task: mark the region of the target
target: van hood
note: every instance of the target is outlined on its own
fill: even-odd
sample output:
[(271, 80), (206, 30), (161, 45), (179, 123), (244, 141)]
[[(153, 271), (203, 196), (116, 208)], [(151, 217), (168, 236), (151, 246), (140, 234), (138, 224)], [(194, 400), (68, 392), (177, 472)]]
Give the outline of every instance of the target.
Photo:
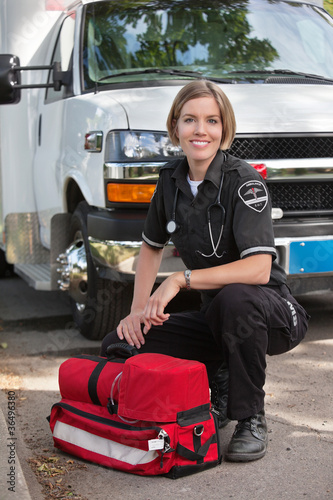
[[(333, 85), (259, 84), (231, 84), (220, 86), (229, 98), (235, 111), (237, 127), (237, 134), (259, 134), (333, 132)], [(166, 130), (166, 121), (172, 101), (182, 86), (163, 86), (165, 87), (140, 88), (112, 91), (112, 97), (122, 105), (128, 116), (129, 128), (135, 130)]]

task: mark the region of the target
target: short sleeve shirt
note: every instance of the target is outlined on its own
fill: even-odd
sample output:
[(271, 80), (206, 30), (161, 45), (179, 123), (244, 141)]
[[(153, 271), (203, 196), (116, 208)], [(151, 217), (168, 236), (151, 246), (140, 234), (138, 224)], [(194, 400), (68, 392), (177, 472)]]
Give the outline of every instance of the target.
[[(263, 178), (253, 167), (244, 161), (219, 151), (209, 167), (203, 182), (199, 185), (197, 194), (194, 198), (186, 178), (189, 169), (186, 159), (173, 161), (161, 168), (159, 179), (144, 225), (143, 240), (149, 245), (156, 248), (163, 248), (171, 238), (187, 268), (192, 269), (205, 268), (229, 263), (255, 254), (271, 254), (274, 262), (276, 255), (273, 228), (271, 217), (271, 204), (269, 194)], [(270, 283), (278, 285), (285, 282), (284, 270), (273, 263)], [(167, 231), (166, 227), (169, 220), (175, 220), (178, 229), (170, 236)], [(223, 175), (222, 190), (219, 198), (219, 190)], [(221, 206), (216, 205), (220, 198)]]

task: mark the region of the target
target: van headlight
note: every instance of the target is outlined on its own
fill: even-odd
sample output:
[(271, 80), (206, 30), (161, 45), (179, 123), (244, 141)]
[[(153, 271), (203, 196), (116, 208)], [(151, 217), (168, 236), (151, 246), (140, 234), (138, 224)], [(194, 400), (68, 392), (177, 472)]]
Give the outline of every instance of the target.
[(174, 146), (171, 142), (167, 134), (162, 132), (139, 131), (131, 130), (120, 130), (118, 131), (110, 131), (107, 136), (106, 141), (105, 162), (123, 162), (164, 161), (177, 157), (182, 157), (184, 154), (179, 146)]

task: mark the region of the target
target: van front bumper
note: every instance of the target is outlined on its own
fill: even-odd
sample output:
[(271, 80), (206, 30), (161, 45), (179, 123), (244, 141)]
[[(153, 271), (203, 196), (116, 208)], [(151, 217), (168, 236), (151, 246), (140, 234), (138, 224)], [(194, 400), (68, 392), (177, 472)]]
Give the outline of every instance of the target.
[[(298, 293), (322, 289), (333, 289), (333, 224), (331, 220), (321, 221), (317, 219), (310, 221), (280, 221), (274, 225), (275, 241), (279, 263), (284, 269), (288, 277), (288, 282), (293, 292)], [(97, 209), (88, 215), (88, 233), (90, 249), (95, 266), (100, 276), (107, 279), (129, 281), (134, 280), (138, 256), (142, 243), (142, 233), (146, 214), (146, 210), (128, 211), (110, 211)], [(161, 265), (157, 278), (158, 283), (175, 271), (184, 270), (184, 265), (172, 243), (165, 247)]]
[[(96, 210), (88, 214), (88, 238), (92, 257), (96, 268), (100, 276), (104, 278), (116, 280), (121, 280), (125, 279), (129, 281), (134, 280), (138, 256), (142, 243), (142, 234), (144, 223), (146, 216), (146, 211), (118, 211)], [(186, 269), (173, 244), (169, 243), (164, 250), (163, 257), (157, 279), (158, 283), (174, 272)]]

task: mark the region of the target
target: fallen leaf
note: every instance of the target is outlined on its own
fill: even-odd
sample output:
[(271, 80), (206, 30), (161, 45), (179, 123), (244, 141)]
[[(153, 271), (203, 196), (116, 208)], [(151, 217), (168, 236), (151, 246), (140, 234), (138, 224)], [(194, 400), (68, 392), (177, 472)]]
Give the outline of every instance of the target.
[(42, 465), (37, 468), (37, 470), (38, 472), (49, 471), (49, 470), (48, 466), (44, 463)]

